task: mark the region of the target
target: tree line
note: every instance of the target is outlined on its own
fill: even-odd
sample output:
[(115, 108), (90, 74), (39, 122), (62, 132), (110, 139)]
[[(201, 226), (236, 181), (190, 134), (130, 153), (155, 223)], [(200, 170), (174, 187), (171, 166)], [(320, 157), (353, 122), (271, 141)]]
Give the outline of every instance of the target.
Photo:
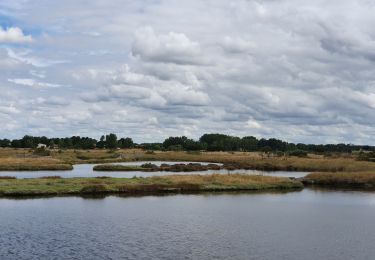
[(111, 134), (101, 136), (99, 140), (93, 139), (95, 138), (75, 136), (63, 138), (48, 138), (44, 136), (40, 137), (36, 137), (27, 135), (20, 139), (8, 140), (10, 139), (0, 139), (0, 147), (25, 148), (36, 148), (40, 144), (45, 145), (50, 148), (69, 149), (93, 149), (98, 148), (102, 149), (107, 148), (107, 149), (126, 148), (133, 148), (135, 145), (132, 139), (128, 137), (118, 139), (115, 134), (111, 133)]
[(375, 151), (375, 146), (346, 144), (341, 143), (339, 144), (315, 144), (291, 143), (274, 138), (267, 139), (263, 138), (259, 139), (253, 136), (239, 137), (221, 134), (205, 134), (197, 141), (188, 138), (184, 136), (180, 137), (168, 137), (162, 144), (162, 148), (169, 150), (196, 150), (219, 151), (243, 151), (280, 152), (288, 152), (298, 154), (299, 152), (322, 153), (328, 152), (349, 153), (356, 151)]
[(308, 153), (329, 153), (333, 152), (344, 153), (350, 153), (354, 151), (375, 151), (375, 146), (346, 144), (315, 144), (291, 143), (274, 138), (267, 139), (263, 138), (259, 139), (253, 136), (238, 137), (222, 134), (204, 134), (198, 140), (190, 139), (185, 136), (175, 137), (169, 137), (161, 143), (147, 143), (137, 144), (133, 142), (132, 138), (119, 138), (114, 134), (103, 135), (99, 140), (88, 137), (75, 136), (63, 138), (48, 138), (44, 136), (38, 137), (27, 135), (20, 139), (8, 140), (10, 139), (0, 139), (0, 147), (25, 148), (36, 148), (39, 144), (43, 144), (51, 148), (66, 149), (102, 149), (131, 148), (137, 147), (147, 150), (196, 151), (247, 151), (276, 152), (285, 152), (299, 154)]

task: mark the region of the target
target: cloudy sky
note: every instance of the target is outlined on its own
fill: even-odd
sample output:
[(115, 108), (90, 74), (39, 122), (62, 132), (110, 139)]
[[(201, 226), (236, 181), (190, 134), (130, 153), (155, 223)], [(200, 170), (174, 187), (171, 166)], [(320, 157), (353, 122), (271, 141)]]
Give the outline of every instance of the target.
[(183, 135), (196, 138), (204, 133), (217, 132), (242, 136), (275, 137), (294, 142), (317, 143), (343, 142), (375, 145), (375, 2), (370, 0), (266, 0), (262, 1), (242, 0), (74, 0), (55, 1), (46, 0), (0, 0), (0, 138), (19, 138), (26, 134), (53, 136), (83, 135), (98, 138), (101, 134), (113, 132), (121, 136), (130, 136), (137, 142), (162, 140), (169, 135)]

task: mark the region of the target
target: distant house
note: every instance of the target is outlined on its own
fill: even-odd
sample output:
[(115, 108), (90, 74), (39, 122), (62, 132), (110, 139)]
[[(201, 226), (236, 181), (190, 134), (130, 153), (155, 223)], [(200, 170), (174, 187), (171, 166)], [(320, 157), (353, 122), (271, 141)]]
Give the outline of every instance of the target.
[(37, 145), (38, 150), (39, 149), (46, 149), (47, 147), (47, 145), (40, 143)]

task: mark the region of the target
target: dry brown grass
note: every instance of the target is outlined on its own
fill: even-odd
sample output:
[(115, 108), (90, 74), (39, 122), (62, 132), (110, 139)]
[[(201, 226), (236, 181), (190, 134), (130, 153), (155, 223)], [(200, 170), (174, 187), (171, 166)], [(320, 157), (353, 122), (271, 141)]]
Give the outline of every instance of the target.
[(348, 172), (326, 173), (312, 173), (307, 175), (304, 179), (304, 183), (309, 184), (324, 186), (335, 187), (349, 187), (356, 188), (375, 189), (375, 171), (370, 172)]
[(0, 148), (0, 159), (5, 158), (25, 158), (36, 157), (32, 155), (33, 150), (29, 149), (23, 149), (5, 148)]
[[(328, 158), (318, 155), (310, 155), (306, 158), (292, 157), (269, 157), (257, 152), (205, 152), (198, 153), (178, 152), (165, 152), (157, 151), (150, 154), (140, 149), (124, 149), (111, 151), (107, 150), (93, 149), (95, 150), (64, 150), (60, 152), (57, 150), (51, 151), (51, 157), (67, 164), (86, 163), (106, 163), (126, 161), (154, 160), (167, 161), (185, 161), (208, 162), (231, 164), (236, 168), (243, 168), (265, 170), (288, 170), (318, 172), (336, 172), (345, 171), (350, 172), (371, 171), (375, 171), (375, 162), (358, 161), (353, 157), (345, 155)], [(32, 154), (29, 149), (0, 149), (0, 166), (1, 160), (6, 158), (30, 160), (27, 164), (33, 164), (31, 160), (37, 160), (34, 164), (45, 163), (48, 161), (39, 161), (42, 157), (38, 157)]]
[[(321, 156), (315, 156), (309, 155), (309, 158), (289, 157), (269, 157), (263, 156), (259, 153), (238, 152), (234, 153), (222, 152), (203, 152), (199, 154), (192, 154), (184, 152), (157, 152), (154, 154), (144, 154), (137, 159), (152, 160), (164, 160), (187, 161), (195, 161), (218, 162), (230, 164), (239, 164), (247, 168), (263, 170), (283, 170), (306, 171), (325, 171), (329, 172), (344, 171), (366, 171), (375, 170), (375, 163), (371, 162), (357, 161), (353, 158), (349, 157), (329, 158), (325, 158)], [(241, 168), (237, 166), (234, 168)]]
[(28, 158), (24, 159), (20, 158), (0, 158), (0, 170), (7, 171), (17, 171), (22, 170), (20, 171), (45, 170), (72, 170), (72, 165), (64, 163), (64, 162), (53, 158), (47, 157), (48, 158), (42, 157), (38, 157), (36, 158)]
[(150, 177), (150, 180), (158, 182), (157, 181), (161, 180), (173, 184), (183, 183), (187, 183), (201, 185), (233, 185), (237, 186), (255, 184), (275, 184), (294, 183), (290, 179), (277, 177), (256, 175), (232, 174), (222, 174), (200, 175), (177, 175), (162, 176), (158, 176)]

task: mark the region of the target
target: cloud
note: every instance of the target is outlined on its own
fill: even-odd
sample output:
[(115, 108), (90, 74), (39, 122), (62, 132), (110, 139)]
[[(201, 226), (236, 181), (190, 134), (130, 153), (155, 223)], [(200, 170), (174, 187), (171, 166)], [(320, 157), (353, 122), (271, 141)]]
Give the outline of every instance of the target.
[[(160, 141), (167, 136), (186, 134), (195, 138), (206, 132), (220, 132), (239, 135), (256, 135), (260, 137), (275, 137), (297, 142), (345, 142), (375, 144), (375, 99), (375, 62), (374, 5), (371, 1), (355, 0), (351, 1), (295, 0), (271, 1), (237, 0), (146, 1), (92, 0), (88, 9), (82, 1), (46, 1), (41, 5), (28, 0), (14, 5), (15, 1), (2, 1), (1, 6), (18, 25), (27, 24), (29, 34), (38, 35), (38, 40), (26, 47), (3, 45), (0, 49), (0, 106), (16, 108), (20, 112), (14, 120), (7, 114), (1, 113), (0, 123), (9, 125), (14, 131), (0, 131), (2, 135), (21, 136), (31, 131), (43, 134), (50, 134), (45, 122), (56, 122), (48, 125), (54, 135), (69, 135), (81, 133), (96, 137), (106, 132), (113, 132), (134, 137), (136, 141)], [(56, 83), (69, 88), (53, 87)]]
[(181, 33), (170, 32), (167, 34), (163, 34), (157, 35), (154, 31), (152, 27), (146, 27), (137, 30), (135, 33), (135, 38), (132, 47), (132, 54), (146, 61), (157, 62), (174, 63), (183, 65), (184, 64), (199, 64), (203, 63), (202, 54), (198, 43), (190, 40), (185, 34)]
[(68, 63), (68, 61), (66, 60), (54, 60), (36, 57), (31, 55), (32, 51), (31, 50), (27, 50), (15, 51), (9, 48), (7, 48), (7, 52), (9, 57), (17, 61), (21, 62), (25, 64), (31, 65), (38, 68), (42, 68), (47, 67), (58, 64)]
[(33, 41), (32, 36), (28, 35), (24, 35), (23, 31), (18, 27), (13, 27), (5, 28), (5, 29), (0, 26), (0, 43), (30, 43)]
[(28, 86), (36, 88), (57, 88), (62, 87), (62, 85), (50, 83), (42, 82), (36, 80), (31, 78), (17, 78), (15, 79), (8, 79), (8, 81), (19, 85)]
[(256, 46), (253, 42), (245, 40), (239, 37), (235, 38), (229, 37), (231, 36), (226, 36), (222, 42), (222, 45), (221, 45), (224, 50), (230, 53), (248, 53), (255, 50)]
[(246, 127), (252, 129), (254, 128), (257, 129), (261, 128), (261, 125), (257, 122), (253, 120), (248, 120), (246, 124)]
[(0, 106), (0, 113), (5, 114), (16, 114), (20, 112), (17, 108), (11, 105), (9, 106)]

